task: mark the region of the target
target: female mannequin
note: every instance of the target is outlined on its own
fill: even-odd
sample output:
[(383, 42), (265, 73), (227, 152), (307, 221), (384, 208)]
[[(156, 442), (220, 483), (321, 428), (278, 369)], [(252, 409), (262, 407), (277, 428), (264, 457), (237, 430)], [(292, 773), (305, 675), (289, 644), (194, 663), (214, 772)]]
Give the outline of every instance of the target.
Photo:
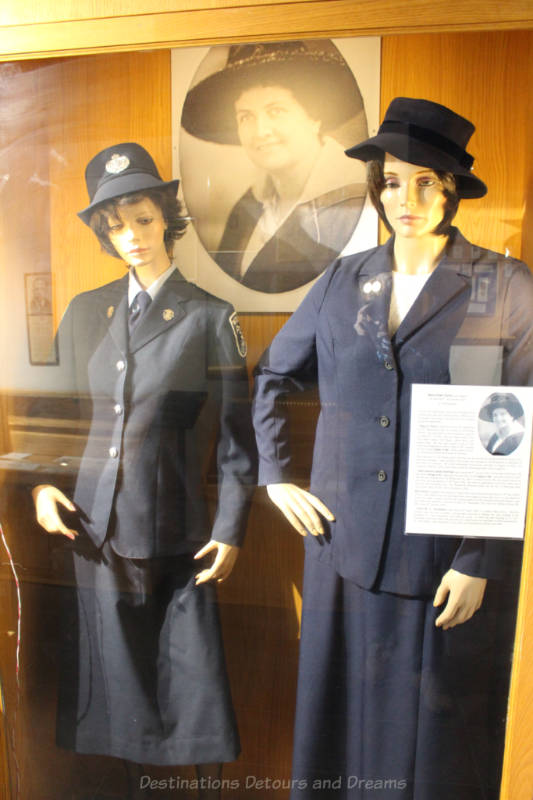
[[(64, 677), (58, 713), (58, 743), (79, 753), (116, 756), (127, 762), (131, 797), (145, 796), (147, 765), (196, 764), (201, 798), (219, 798), (221, 763), (237, 757), (239, 744), (226, 673), (213, 582), (227, 579), (236, 560), (243, 537), (250, 491), (255, 481), (247, 397), (245, 347), (232, 307), (184, 280), (171, 261), (173, 246), (186, 227), (176, 195), (178, 181), (163, 182), (150, 155), (137, 143), (122, 143), (101, 151), (89, 163), (85, 172), (91, 204), (79, 214), (109, 254), (122, 259), (129, 272), (122, 279), (74, 297), (58, 330), (58, 392), (71, 393), (82, 409), (88, 409), (88, 435), (72, 501), (54, 485), (38, 485), (33, 490), (37, 519), (47, 532), (61, 534), (72, 541), (77, 590), (78, 626), (71, 667)], [(212, 442), (218, 434), (219, 504), (212, 525), (208, 516), (203, 474)], [(72, 514), (66, 522), (60, 516), (66, 510)], [(211, 564), (202, 560), (211, 553)]]
[[(475, 344), (479, 360), (489, 359), (487, 344), (499, 344), (501, 384), (533, 383), (533, 280), (525, 265), (471, 245), (450, 225), (460, 198), (483, 196), (487, 187), (469, 171), (473, 160), (464, 150), (474, 126), (447, 108), (429, 101), (398, 98), (392, 102), (377, 136), (347, 151), (347, 155), (369, 162), (369, 194), (393, 236), (385, 246), (336, 261), (325, 273), (275, 339), (258, 367), (254, 419), (260, 455), (260, 483), (267, 485), (269, 496), (305, 540), (306, 557), (293, 775), (293, 797), (392, 797), (413, 800), (471, 800), (497, 796), (497, 781), (489, 774), (498, 732), (492, 722), (495, 684), (502, 676), (489, 656), (498, 638), (491, 603), (482, 605), (489, 580), (491, 596), (496, 593), (502, 565), (502, 545), (494, 541), (404, 536), (411, 383), (469, 382), (451, 371), (458, 348)], [(282, 396), (317, 380), (322, 410), (316, 433), (310, 493), (289, 482), (290, 449)], [(470, 300), (475, 298), (477, 275), (489, 276), (492, 303), (480, 316), (470, 312)], [(487, 363), (487, 375), (494, 375), (494, 364)]]

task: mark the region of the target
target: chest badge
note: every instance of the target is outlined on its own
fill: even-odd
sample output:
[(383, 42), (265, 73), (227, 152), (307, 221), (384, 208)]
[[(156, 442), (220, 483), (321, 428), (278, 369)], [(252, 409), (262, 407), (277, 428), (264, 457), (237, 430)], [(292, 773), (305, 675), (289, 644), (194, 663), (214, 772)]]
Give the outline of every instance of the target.
[(162, 314), (163, 320), (167, 322), (172, 320), (173, 319), (175, 315), (173, 310), (169, 308), (167, 308), (163, 310)]
[(108, 319), (111, 319), (114, 313), (115, 309), (116, 308), (112, 305), (110, 305), (107, 309), (106, 314)]
[(243, 358), (245, 358), (247, 354), (247, 345), (236, 312), (233, 312), (229, 318), (230, 323), (239, 355)]

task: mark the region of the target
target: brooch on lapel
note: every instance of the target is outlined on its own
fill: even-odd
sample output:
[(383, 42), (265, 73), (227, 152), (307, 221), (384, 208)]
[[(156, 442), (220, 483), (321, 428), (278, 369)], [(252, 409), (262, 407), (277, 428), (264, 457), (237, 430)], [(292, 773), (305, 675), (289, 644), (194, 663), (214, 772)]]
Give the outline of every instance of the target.
[(163, 319), (168, 322), (172, 320), (173, 319), (175, 315), (173, 310), (169, 308), (167, 308), (163, 310), (162, 315)]
[(113, 316), (114, 312), (115, 309), (113, 305), (111, 305), (107, 308), (106, 315), (107, 313), (107, 318), (109, 319)]
[(383, 287), (382, 282), (376, 279), (374, 280), (368, 280), (363, 284), (362, 289), (363, 294), (370, 298), (372, 296), (378, 295), (381, 291)]

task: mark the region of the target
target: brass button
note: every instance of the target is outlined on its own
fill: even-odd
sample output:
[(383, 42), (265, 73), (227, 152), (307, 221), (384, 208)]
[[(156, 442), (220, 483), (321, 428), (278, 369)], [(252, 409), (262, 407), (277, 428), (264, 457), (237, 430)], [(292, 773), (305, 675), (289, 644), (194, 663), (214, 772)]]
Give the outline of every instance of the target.
[(390, 419), (386, 416), (384, 415), (379, 417), (379, 424), (384, 428), (388, 427), (390, 424)]
[(379, 482), (383, 482), (386, 481), (387, 477), (387, 473), (383, 470), (379, 470), (377, 475), (378, 479)]

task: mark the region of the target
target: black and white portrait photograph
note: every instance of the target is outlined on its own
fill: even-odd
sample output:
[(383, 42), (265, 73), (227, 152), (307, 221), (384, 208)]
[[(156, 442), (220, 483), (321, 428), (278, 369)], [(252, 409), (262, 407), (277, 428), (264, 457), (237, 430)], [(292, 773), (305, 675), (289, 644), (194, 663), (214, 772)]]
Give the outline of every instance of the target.
[(252, 43), (173, 52), (173, 108), (174, 174), (181, 179), (181, 190), (194, 232), (187, 245), (196, 247), (196, 275), (190, 276), (200, 284), (217, 282), (239, 310), (292, 310), (313, 282), (340, 253), (366, 249), (376, 243), (377, 226), (373, 214), (366, 209), (365, 166), (346, 157), (345, 148), (371, 134), (379, 90), (379, 42), (375, 40), (322, 40)]
[(525, 432), (524, 409), (514, 393), (492, 393), (479, 412), (479, 435), (484, 448), (492, 455), (506, 456), (514, 452), (522, 441)]

